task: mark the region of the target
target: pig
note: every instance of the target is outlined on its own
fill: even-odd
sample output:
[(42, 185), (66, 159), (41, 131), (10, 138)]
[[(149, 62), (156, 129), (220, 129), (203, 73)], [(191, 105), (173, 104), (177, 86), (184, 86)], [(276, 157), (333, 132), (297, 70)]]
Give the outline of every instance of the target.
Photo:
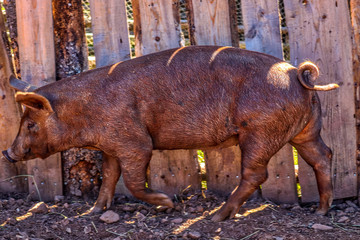
[(91, 211), (98, 212), (110, 207), (114, 195), (115, 187), (121, 173), (128, 189), (137, 198), (150, 204), (174, 207), (173, 202), (167, 195), (150, 189), (145, 186), (147, 168), (152, 155), (152, 150), (195, 149), (220, 148), (238, 144), (242, 152), (241, 181), (222, 208), (212, 217), (212, 221), (221, 221), (227, 218), (233, 218), (243, 203), (267, 178), (267, 166), (269, 159), (287, 143), (292, 144), (307, 163), (314, 169), (320, 196), (320, 202), (316, 213), (325, 215), (332, 202), (332, 185), (330, 175), (332, 152), (325, 144), (320, 136), (321, 126), (321, 108), (317, 91), (325, 91), (337, 88), (336, 84), (314, 85), (314, 81), (319, 77), (319, 71), (316, 65), (308, 61), (301, 64), (297, 68), (282, 60), (266, 54), (229, 47), (207, 46), (190, 46), (155, 53), (89, 71), (37, 88), (26, 86), (18, 80), (12, 79), (12, 84), (18, 91), (15, 97), (25, 108), (18, 134), (11, 147), (3, 152), (4, 157), (12, 162), (22, 161), (37, 158), (44, 159), (54, 153), (74, 147), (97, 149), (103, 151), (103, 180), (98, 198)]

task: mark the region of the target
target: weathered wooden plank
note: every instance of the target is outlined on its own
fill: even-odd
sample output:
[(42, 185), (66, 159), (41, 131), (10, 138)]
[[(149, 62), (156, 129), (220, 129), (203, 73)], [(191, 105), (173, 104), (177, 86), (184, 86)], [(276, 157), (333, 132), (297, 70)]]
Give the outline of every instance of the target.
[(190, 22), (189, 20), (190, 40), (192, 45), (211, 45), (228, 46), (232, 46), (232, 26), (230, 21), (230, 17), (229, 2), (224, 0), (187, 0), (187, 6), (189, 10)]
[(245, 35), (245, 41), (246, 49), (257, 51), (272, 55), (281, 59), (283, 59), (283, 54), (281, 38), (280, 27), (279, 15), (278, 0), (248, 0), (246, 1), (241, 1), (241, 4), (243, 16), (243, 20)]
[[(278, 2), (277, 0), (249, 0), (241, 2), (245, 35), (245, 39), (246, 49), (265, 53), (283, 59), (283, 52), (281, 39), (279, 13)], [(271, 201), (278, 202), (294, 203), (298, 201), (296, 189), (296, 181), (295, 176), (293, 155), (291, 146), (288, 144), (275, 155), (271, 159), (268, 165), (268, 170), (269, 176), (267, 180), (262, 186), (262, 196), (271, 200)]]
[[(321, 74), (316, 84), (323, 84), (331, 82), (335, 82), (340, 85), (340, 89), (330, 92), (320, 92), (319, 95), (322, 103), (323, 119), (323, 128), (322, 135), (325, 141), (333, 151), (332, 172), (332, 176), (334, 188), (334, 198), (341, 198), (357, 196), (357, 191), (356, 150), (356, 137), (354, 113), (355, 106), (354, 105), (353, 68), (352, 61), (351, 28), (349, 10), (347, 1), (326, 0), (316, 1), (312, 0), (304, 1), (298, 1), (284, 0), (286, 19), (289, 33), (291, 62), (296, 66), (306, 59), (312, 60), (319, 66)], [(302, 201), (312, 201), (305, 196), (318, 195), (311, 183), (316, 180), (305, 173), (307, 169), (302, 169), (299, 173), (299, 178), (302, 190)], [(298, 168), (302, 168), (301, 164)]]
[[(138, 14), (142, 17), (137, 16), (133, 18), (140, 24), (136, 28), (135, 34), (140, 34), (142, 35), (135, 38), (140, 40), (136, 42), (136, 56), (139, 56), (171, 48), (181, 47), (179, 6), (179, 0), (137, 0), (132, 2), (135, 7), (134, 15)], [(138, 22), (140, 17), (140, 22)]]
[(184, 189), (189, 188), (195, 190), (201, 189), (201, 178), (199, 170), (197, 155), (197, 150), (174, 150), (172, 151), (153, 151), (153, 155), (150, 164), (150, 170), (149, 185), (155, 188), (164, 192), (170, 196), (181, 193)]
[[(133, 5), (135, 40), (136, 38), (136, 56), (140, 56), (146, 54), (175, 47), (179, 47), (181, 41), (180, 32), (179, 0), (168, 1), (162, 0), (137, 0), (132, 1)], [(149, 186), (154, 189), (163, 191), (171, 195), (177, 193), (190, 185), (195, 189), (200, 189), (200, 182), (198, 174), (199, 168), (197, 163), (194, 159), (196, 152), (183, 150), (176, 150), (174, 151), (153, 151), (153, 156), (149, 164), (150, 173), (148, 177)]]
[(130, 58), (130, 47), (125, 2), (124, 0), (109, 0), (105, 1), (99, 0), (90, 0), (90, 4), (92, 20), (92, 27), (94, 43), (94, 48), (96, 60), (96, 66), (99, 67), (116, 63)]
[[(34, 85), (39, 86), (55, 81), (55, 61), (54, 38), (52, 11), (52, 0), (17, 0), (16, 7), (18, 31), (18, 39), (19, 43), (21, 72), (22, 79)], [(33, 175), (39, 189), (42, 199), (46, 201), (53, 200), (55, 195), (62, 195), (62, 184), (61, 163), (60, 154), (54, 154), (45, 160), (36, 159), (27, 162), (28, 174)], [(29, 192), (36, 192), (35, 185), (29, 180)]]
[[(6, 47), (6, 34), (3, 14), (0, 13), (0, 86), (0, 150), (4, 150), (10, 147), (12, 142), (16, 136), (20, 122), (20, 112), (14, 98), (14, 93), (9, 84), (9, 78), (12, 73), (12, 67)], [(7, 181), (4, 180), (18, 175), (17, 169), (16, 165), (9, 162), (0, 156), (0, 192), (16, 192), (21, 188), (19, 179), (14, 179)]]
[(239, 185), (241, 177), (241, 152), (239, 146), (235, 146), (222, 149), (210, 150), (204, 151), (205, 159), (206, 163), (207, 187), (210, 190), (219, 194), (226, 195), (230, 194), (235, 188)]
[[(360, 144), (360, 0), (350, 0), (351, 18), (353, 32), (352, 33), (353, 40), (352, 44), (353, 48), (353, 65), (355, 93), (354, 98), (355, 96), (355, 102), (356, 112), (355, 110), (356, 118), (356, 134), (357, 144)], [(358, 197), (360, 200), (360, 157), (358, 152), (357, 157), (357, 163), (358, 168), (357, 172), (358, 176)]]

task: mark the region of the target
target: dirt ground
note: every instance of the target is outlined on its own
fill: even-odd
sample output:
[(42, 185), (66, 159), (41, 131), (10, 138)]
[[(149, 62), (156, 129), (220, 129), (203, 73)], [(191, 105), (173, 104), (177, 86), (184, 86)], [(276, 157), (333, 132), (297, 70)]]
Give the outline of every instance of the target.
[(205, 191), (194, 194), (186, 193), (175, 198), (176, 205), (175, 209), (168, 209), (149, 205), (120, 195), (115, 198), (110, 217), (115, 217), (114, 223), (106, 223), (100, 219), (101, 214), (93, 215), (80, 215), (89, 209), (94, 202), (76, 201), (72, 199), (61, 199), (57, 202), (43, 204), (34, 209), (30, 210), (37, 202), (28, 200), (26, 195), (16, 194), (0, 195), (0, 239), (107, 239), (111, 240), (128, 239), (261, 239), (283, 240), (288, 239), (315, 239), (319, 240), (326, 239), (360, 239), (360, 208), (356, 207), (355, 200), (340, 201), (335, 203), (327, 216), (318, 216), (314, 214), (316, 205), (307, 205), (303, 206), (282, 204), (278, 205), (261, 199), (251, 200), (244, 205), (236, 218), (216, 223), (210, 220), (212, 215), (225, 199), (209, 192)]

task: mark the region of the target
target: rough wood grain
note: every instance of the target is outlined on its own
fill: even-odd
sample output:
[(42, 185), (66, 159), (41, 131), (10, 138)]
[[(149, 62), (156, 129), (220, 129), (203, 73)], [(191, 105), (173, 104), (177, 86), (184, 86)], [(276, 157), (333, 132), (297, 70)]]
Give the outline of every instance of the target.
[[(0, 12), (0, 150), (4, 150), (10, 147), (17, 134), (20, 121), (20, 112), (14, 98), (14, 93), (9, 84), (9, 78), (12, 73), (12, 67), (6, 47), (7, 36), (6, 35), (3, 14)], [(0, 192), (6, 192), (8, 193), (17, 191), (21, 188), (19, 179), (15, 179), (4, 181), (4, 180), (18, 175), (18, 173), (16, 165), (9, 162), (0, 156)]]
[(187, 0), (188, 8), (190, 11), (190, 18), (191, 18), (189, 27), (190, 31), (191, 43), (193, 45), (211, 45), (228, 46), (232, 46), (232, 25), (230, 21), (230, 17), (229, 2), (224, 0)]
[[(323, 128), (322, 135), (325, 142), (333, 151), (332, 174), (335, 198), (342, 198), (356, 196), (357, 192), (356, 147), (356, 135), (354, 113), (355, 108), (354, 103), (353, 71), (350, 21), (349, 10), (347, 1), (328, 0), (317, 1), (313, 0), (303, 1), (298, 1), (284, 0), (285, 8), (286, 20), (289, 32), (291, 62), (296, 66), (306, 59), (312, 60), (320, 67), (320, 76), (316, 84), (323, 84), (334, 82), (340, 85), (340, 89), (329, 92), (323, 92), (319, 93), (322, 105), (323, 119)], [(302, 190), (302, 201), (312, 201), (305, 196), (313, 196), (318, 194), (312, 183), (315, 182), (315, 178), (311, 178), (305, 173), (309, 170), (303, 168), (304, 164), (299, 165), (299, 179)]]
[(207, 188), (212, 191), (222, 195), (228, 195), (237, 187), (240, 182), (241, 176), (241, 152), (239, 146), (234, 146), (228, 148), (212, 150), (208, 150), (204, 151), (205, 159), (206, 162)]
[[(140, 14), (140, 24), (141, 36), (136, 38), (140, 40), (136, 42), (136, 56), (139, 56), (167, 49), (181, 47), (179, 7), (179, 0), (135, 0), (135, 10), (134, 14)], [(134, 34), (139, 34), (139, 28)], [(134, 19), (139, 18), (139, 16), (134, 16)]]
[[(360, 0), (350, 0), (351, 17), (352, 27), (353, 32), (352, 33), (352, 40), (353, 40), (352, 44), (353, 48), (353, 68), (354, 76), (355, 96), (354, 94), (356, 111), (355, 110), (356, 118), (356, 132), (357, 138), (356, 136), (358, 147), (360, 142)], [(358, 190), (358, 197), (360, 200), (360, 159), (359, 148), (357, 154), (357, 158)]]
[(90, 0), (90, 4), (92, 20), (92, 27), (94, 43), (94, 48), (96, 60), (96, 66), (99, 67), (109, 65), (123, 60), (130, 59), (130, 49), (128, 31), (127, 18), (126, 14), (125, 1), (113, 0), (101, 1), (103, 0)]
[(164, 192), (170, 196), (181, 193), (185, 189), (189, 188), (193, 190), (197, 190), (201, 188), (201, 182), (197, 156), (197, 150), (174, 150), (172, 151), (153, 151), (152, 159), (150, 163), (149, 184), (150, 186), (155, 188)]
[[(16, 9), (18, 30), (18, 37), (20, 56), (21, 71), (22, 79), (34, 85), (39, 86), (55, 81), (55, 61), (54, 38), (52, 11), (52, 0), (18, 0)], [(46, 201), (53, 200), (55, 195), (62, 195), (62, 184), (61, 163), (60, 154), (55, 154), (44, 160), (37, 159), (26, 162), (29, 175), (34, 175), (34, 178), (39, 188), (42, 199)], [(36, 195), (36, 191), (32, 181), (29, 181), (29, 192), (35, 192), (34, 198)]]
[(242, 10), (245, 35), (245, 39), (246, 49), (257, 51), (272, 55), (281, 59), (283, 59), (283, 54), (281, 38), (278, 2), (277, 0), (249, 0), (245, 1), (241, 1)]
[[(281, 39), (279, 13), (278, 2), (277, 0), (250, 0), (246, 1), (241, 1), (241, 4), (243, 15), (246, 49), (265, 53), (283, 59), (283, 52)], [(268, 166), (268, 170), (269, 176), (267, 180), (262, 186), (262, 196), (275, 202), (279, 202), (294, 203), (298, 201), (296, 189), (296, 181), (295, 176), (293, 155), (291, 146), (288, 144), (283, 148), (274, 156), (271, 159)]]

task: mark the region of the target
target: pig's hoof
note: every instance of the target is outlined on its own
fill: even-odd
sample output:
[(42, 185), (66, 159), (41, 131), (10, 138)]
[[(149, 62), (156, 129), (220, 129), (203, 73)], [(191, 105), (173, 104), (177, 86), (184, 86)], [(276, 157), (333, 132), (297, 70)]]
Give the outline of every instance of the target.
[(211, 220), (214, 222), (219, 222), (225, 220), (227, 218), (231, 219), (234, 218), (238, 211), (240, 207), (238, 206), (230, 206), (225, 204), (212, 218)]
[(318, 208), (315, 212), (316, 215), (323, 216), (327, 214), (328, 210), (326, 209), (322, 209)]
[(154, 201), (155, 206), (156, 205), (165, 206), (172, 208), (174, 208), (174, 204), (170, 198), (166, 195), (162, 193), (157, 193), (152, 197)]

